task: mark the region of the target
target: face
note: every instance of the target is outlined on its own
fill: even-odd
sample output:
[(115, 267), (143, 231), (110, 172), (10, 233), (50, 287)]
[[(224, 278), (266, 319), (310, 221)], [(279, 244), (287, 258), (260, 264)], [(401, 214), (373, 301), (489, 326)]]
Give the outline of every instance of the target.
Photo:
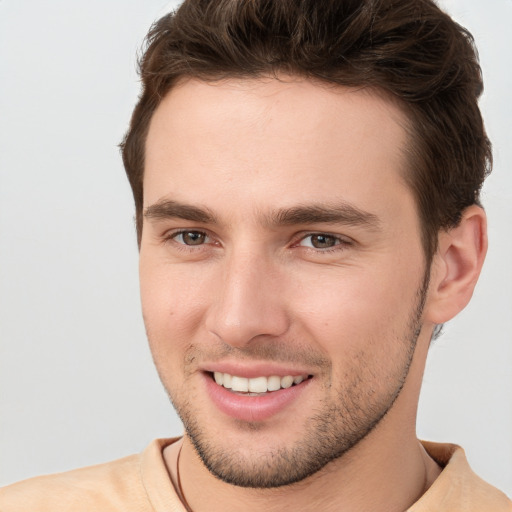
[(173, 89), (161, 103), (152, 120), (147, 140), (144, 185), (144, 217), (140, 256), (140, 274), (143, 311), (150, 346), (162, 381), (185, 426), (186, 434), (209, 470), (224, 481), (248, 487), (270, 487), (293, 483), (311, 475), (361, 441), (393, 407), (406, 379), (422, 323), (421, 314), (426, 294), (426, 274), (417, 212), (412, 194), (401, 178), (404, 169), (405, 119), (396, 105), (371, 92), (321, 86), (304, 79), (229, 80), (212, 84), (190, 80)]

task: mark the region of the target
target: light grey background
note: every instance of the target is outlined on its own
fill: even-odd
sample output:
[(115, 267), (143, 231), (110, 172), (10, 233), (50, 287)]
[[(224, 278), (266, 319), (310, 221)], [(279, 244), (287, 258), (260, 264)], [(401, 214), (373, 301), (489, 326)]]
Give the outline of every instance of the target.
[[(0, 9), (0, 485), (45, 472), (53, 472), (104, 461), (140, 451), (153, 438), (181, 434), (181, 427), (158, 381), (145, 340), (138, 295), (137, 260), (131, 195), (116, 146), (125, 131), (138, 91), (134, 57), (150, 24), (176, 3), (159, 0), (93, 0), (77, 2), (66, 0), (1, 0)], [(483, 195), (490, 221), (490, 247), (487, 263), (471, 306), (446, 328), (445, 334), (431, 349), (420, 407), (418, 430), (420, 437), (463, 444), (474, 468), (481, 476), (512, 495), (512, 147), (511, 0), (445, 0), (440, 3), (474, 34), (479, 47), (487, 89), (482, 105), (495, 150), (495, 168)]]

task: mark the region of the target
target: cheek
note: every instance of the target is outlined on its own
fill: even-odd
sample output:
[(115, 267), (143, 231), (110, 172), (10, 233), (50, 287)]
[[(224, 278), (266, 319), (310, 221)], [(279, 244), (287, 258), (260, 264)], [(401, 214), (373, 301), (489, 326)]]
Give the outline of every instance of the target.
[(140, 283), (141, 299), (144, 321), (152, 350), (166, 352), (189, 346), (200, 323), (201, 316), (206, 307), (205, 300), (206, 295), (204, 287), (204, 281), (199, 280), (198, 276), (187, 269), (181, 270), (176, 266), (150, 260), (141, 256), (140, 267)]
[[(413, 274), (404, 271), (408, 278), (398, 272), (377, 272), (364, 268), (351, 268), (321, 280), (303, 281), (295, 308), (296, 318), (301, 321), (303, 329), (333, 358), (345, 359), (347, 352), (355, 354), (367, 346), (380, 352), (384, 358), (386, 350), (392, 350), (397, 339), (406, 336), (410, 329), (411, 317), (416, 311), (418, 289), (415, 285), (417, 271)], [(422, 282), (418, 274), (418, 283)]]

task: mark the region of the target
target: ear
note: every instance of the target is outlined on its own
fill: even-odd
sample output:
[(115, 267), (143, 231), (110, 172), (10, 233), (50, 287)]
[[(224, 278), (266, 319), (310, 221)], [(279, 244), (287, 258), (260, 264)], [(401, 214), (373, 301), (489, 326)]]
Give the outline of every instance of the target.
[(481, 207), (474, 205), (465, 210), (459, 224), (450, 230), (440, 232), (438, 240), (438, 250), (434, 256), (431, 268), (431, 274), (428, 297), (424, 312), (424, 319), (435, 324), (442, 324), (455, 316), (467, 305), (471, 298), (483, 264), (487, 250), (487, 225), (485, 213)]

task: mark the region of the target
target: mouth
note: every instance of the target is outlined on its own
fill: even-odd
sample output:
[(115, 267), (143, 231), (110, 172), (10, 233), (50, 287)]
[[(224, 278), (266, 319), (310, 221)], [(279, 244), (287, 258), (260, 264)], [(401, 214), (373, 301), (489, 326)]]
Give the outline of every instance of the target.
[(211, 377), (217, 385), (236, 394), (246, 396), (263, 396), (296, 386), (307, 380), (313, 377), (307, 374), (299, 375), (291, 375), (279, 376), (275, 375), (267, 376), (260, 376), (249, 378), (216, 371), (214, 372), (209, 372)]
[(316, 375), (307, 373), (305, 369), (294, 369), (263, 362), (255, 362), (249, 366), (230, 361), (224, 361), (220, 363), (215, 362), (202, 369), (203, 380), (207, 394), (215, 408), (222, 413), (220, 419), (227, 417), (244, 422), (259, 423), (274, 419), (278, 421), (289, 421), (290, 415), (284, 412), (298, 411), (296, 403), (301, 396), (303, 406), (307, 407), (314, 395), (311, 391), (317, 388), (312, 385)]

